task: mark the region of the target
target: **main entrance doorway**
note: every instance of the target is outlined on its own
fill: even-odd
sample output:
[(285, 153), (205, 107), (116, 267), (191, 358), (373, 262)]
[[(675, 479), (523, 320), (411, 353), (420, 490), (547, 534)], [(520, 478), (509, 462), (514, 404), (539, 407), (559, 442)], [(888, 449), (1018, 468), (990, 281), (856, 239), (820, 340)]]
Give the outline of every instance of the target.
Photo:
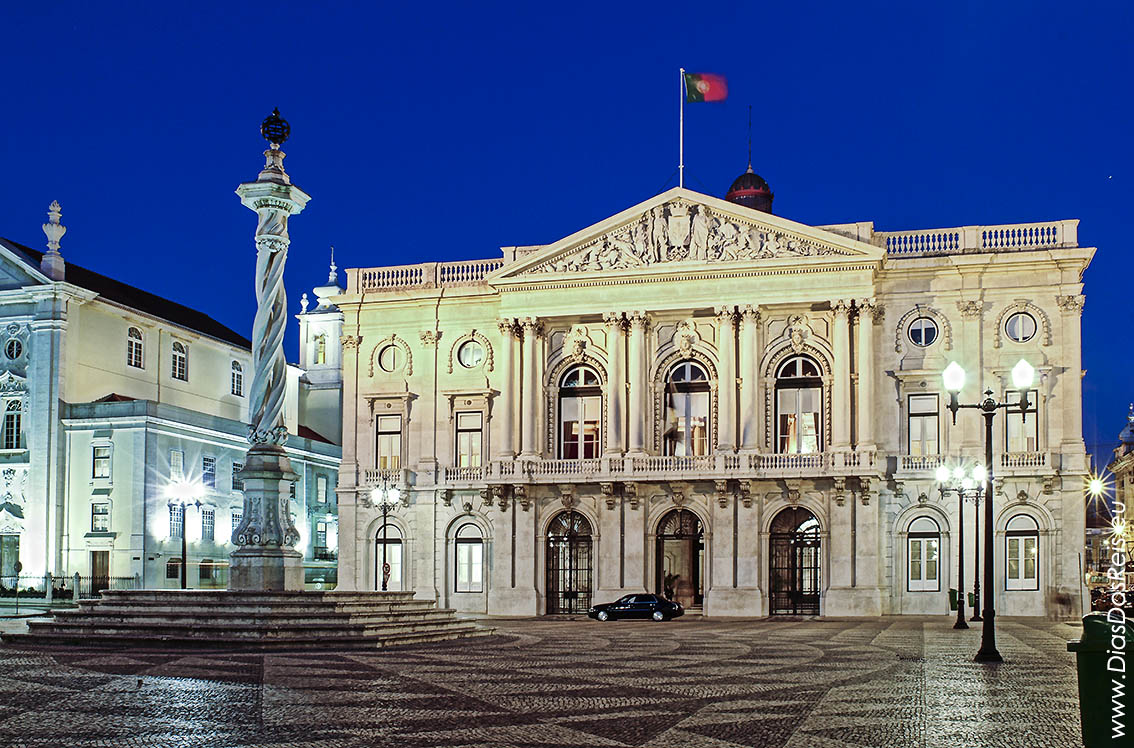
[(819, 615), (819, 609), (821, 545), (819, 523), (813, 514), (805, 509), (797, 507), (782, 510), (773, 520), (770, 534), (771, 614)]
[(704, 536), (702, 522), (693, 512), (683, 509), (675, 509), (665, 514), (659, 522), (656, 540), (656, 592), (687, 607), (703, 605)]
[(547, 601), (546, 610), (547, 614), (570, 613), (586, 613), (591, 604), (592, 582), (592, 529), (588, 520), (580, 513), (573, 511), (559, 513), (552, 521), (547, 531)]

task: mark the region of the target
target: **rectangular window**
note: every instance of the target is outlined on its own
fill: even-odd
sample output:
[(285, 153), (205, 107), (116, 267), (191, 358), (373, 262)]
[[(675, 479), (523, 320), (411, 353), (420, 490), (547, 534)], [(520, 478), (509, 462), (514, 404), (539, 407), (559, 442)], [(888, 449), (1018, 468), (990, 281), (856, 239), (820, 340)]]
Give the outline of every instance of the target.
[(170, 466), (170, 479), (176, 481), (181, 481), (184, 477), (184, 453), (180, 450), (171, 450), (169, 462)]
[(483, 552), (483, 545), (481, 541), (469, 542), (458, 541), (456, 545), (456, 592), (482, 592)]
[(166, 579), (176, 580), (180, 579), (181, 567), (181, 562), (179, 558), (171, 558), (166, 564)]
[(234, 534), (242, 521), (242, 510), (238, 510), (234, 509), (231, 513), (232, 527), (232, 531)]
[(320, 475), (317, 478), (317, 482), (316, 501), (319, 503), (327, 503), (327, 496), (328, 480), (326, 476)]
[(314, 545), (317, 550), (325, 551), (327, 547), (327, 524), (324, 522), (317, 522), (315, 528), (316, 528), (315, 533)]
[(401, 458), (401, 416), (380, 416), (377, 420), (377, 445), (376, 466), (378, 470), (400, 470)]
[(199, 565), (199, 580), (202, 582), (211, 582), (216, 578), (215, 571), (216, 562), (210, 559), (203, 559)]
[(111, 448), (108, 446), (94, 446), (92, 449), (92, 477), (98, 479), (109, 479), (111, 476)]
[(482, 463), (482, 412), (464, 412), (457, 414), (456, 424), (457, 428), (456, 457), (456, 467), (480, 467)]
[(777, 451), (781, 453), (814, 453), (820, 451), (820, 421), (821, 389), (817, 388), (785, 388), (777, 391)]
[(143, 368), (143, 344), (141, 332), (136, 328), (130, 328), (128, 335), (127, 360), (128, 366), (136, 368)]
[(911, 395), (908, 399), (908, 454), (914, 456), (939, 455), (939, 403), (937, 395)]
[(187, 382), (187, 368), (188, 362), (186, 346), (178, 342), (174, 342), (172, 348), (171, 371), (171, 378)]
[(672, 392), (667, 397), (666, 431), (665, 446), (667, 455), (682, 456), (703, 456), (709, 454), (709, 392)]
[(20, 448), (21, 440), (20, 441), (22, 414), (22, 403), (18, 399), (6, 402), (2, 436), (2, 445), (4, 450), (15, 450)]
[(233, 461), (232, 468), (231, 491), (244, 491), (244, 485), (243, 481), (239, 476), (240, 472), (244, 467), (243, 463)]
[(1010, 536), (1006, 537), (1006, 590), (1038, 590), (1038, 535), (1027, 535)]
[(169, 508), (169, 537), (180, 539), (184, 531), (184, 521), (185, 511), (184, 506), (178, 505), (171, 505)]
[(565, 397), (560, 400), (560, 408), (561, 438), (560, 447), (562, 459), (590, 459), (599, 457), (599, 422), (601, 415), (601, 396), (580, 396), (578, 397)]
[(1007, 417), (1006, 442), (1006, 451), (1011, 453), (1034, 452), (1039, 451), (1038, 438), (1038, 391), (1034, 390), (1027, 391), (1028, 405), (1025, 418), (1019, 407), (1020, 399), (1020, 391), (1007, 391), (1005, 400), (1008, 405), (1006, 412)]
[(243, 374), (242, 367), (239, 362), (232, 362), (231, 381), (231, 394), (238, 396), (243, 396)]
[(211, 456), (202, 456), (202, 484), (208, 488), (216, 488), (216, 458)]
[(109, 532), (109, 503), (100, 502), (92, 504), (92, 512), (91, 531), (97, 533), (102, 533)]
[(938, 536), (924, 537), (917, 537), (911, 536), (908, 540), (908, 566), (909, 572), (908, 587), (909, 591), (939, 591), (938, 569), (939, 565), (939, 540)]
[(202, 535), (202, 539), (206, 541), (213, 541), (215, 538), (215, 509), (209, 508), (201, 508)]

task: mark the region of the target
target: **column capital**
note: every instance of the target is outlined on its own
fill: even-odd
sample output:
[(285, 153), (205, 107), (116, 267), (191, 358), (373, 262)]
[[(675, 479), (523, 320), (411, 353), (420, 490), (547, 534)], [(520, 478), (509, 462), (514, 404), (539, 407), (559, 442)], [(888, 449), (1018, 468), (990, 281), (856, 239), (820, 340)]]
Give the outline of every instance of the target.
[(1081, 316), (1085, 301), (1085, 296), (1081, 295), (1057, 295), (1056, 300), (1057, 304), (1062, 312), (1066, 314), (1079, 313)]
[(760, 323), (762, 315), (760, 309), (751, 305), (745, 305), (739, 309), (739, 315), (744, 322), (749, 322)]
[(856, 302), (860, 320), (860, 324), (868, 319), (875, 324), (879, 324), (884, 316), (884, 307), (877, 303), (875, 299), (863, 299)]
[(607, 312), (603, 314), (603, 323), (608, 327), (624, 330), (627, 326), (628, 322), (622, 312)]
[(714, 313), (718, 322), (719, 323), (732, 325), (735, 322), (737, 315), (736, 307), (732, 305), (714, 308)]
[(845, 318), (847, 315), (849, 310), (849, 306), (846, 301), (842, 299), (830, 301), (832, 311), (837, 318), (841, 317)]
[(632, 311), (626, 313), (626, 317), (632, 330), (637, 329), (645, 330), (649, 328), (651, 322), (647, 313), (643, 311)]
[(981, 301), (977, 300), (959, 300), (956, 304), (963, 318), (973, 320), (979, 319), (982, 315), (985, 304)]
[(542, 321), (537, 318), (527, 317), (519, 321), (525, 338), (529, 337), (533, 339), (542, 337), (544, 330)]
[(509, 337), (507, 336), (515, 337), (517, 333), (517, 321), (513, 318), (505, 318), (497, 320), (498, 328), (502, 336)]

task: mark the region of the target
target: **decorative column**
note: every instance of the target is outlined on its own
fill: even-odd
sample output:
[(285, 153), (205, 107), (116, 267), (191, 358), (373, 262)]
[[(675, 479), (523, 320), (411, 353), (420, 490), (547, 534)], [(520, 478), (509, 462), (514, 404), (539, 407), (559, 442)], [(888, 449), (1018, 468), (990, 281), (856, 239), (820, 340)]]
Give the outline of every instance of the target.
[(834, 352), (832, 398), (832, 451), (847, 450), (850, 445), (850, 363), (848, 305), (841, 299), (831, 303), (834, 319), (832, 339)]
[(233, 543), (239, 547), (231, 555), (230, 590), (302, 590), (304, 586), (302, 556), (294, 547), (299, 538), (288, 509), (289, 485), (297, 479), (283, 448), (288, 438), (283, 413), (286, 379), (286, 361), (282, 344), (288, 315), (283, 277), (289, 243), (288, 218), (300, 212), (311, 197), (292, 184), (282, 165), (285, 154), (279, 148), (289, 135), (289, 125), (276, 111), (262, 122), (261, 133), (270, 144), (265, 165), (256, 182), (241, 184), (236, 191), (244, 205), (258, 213), (256, 236), (257, 257), (255, 278), (257, 305), (252, 338), (253, 374), (249, 397), (249, 449), (240, 476), (244, 483), (243, 520), (233, 532)]
[(626, 321), (620, 313), (608, 313), (603, 316), (608, 335), (609, 373), (607, 392), (607, 430), (605, 454), (610, 455), (620, 455), (624, 450), (623, 425), (626, 395), (624, 366), (625, 350), (625, 329)]
[(629, 455), (645, 456), (645, 425), (647, 402), (647, 393), (649, 389), (646, 371), (646, 334), (649, 324), (648, 318), (644, 312), (636, 311), (627, 315), (630, 323), (628, 375), (629, 379)]
[(736, 384), (735, 353), (736, 341), (735, 326), (736, 316), (735, 307), (728, 306), (716, 309), (719, 355), (718, 390), (718, 430), (717, 449), (723, 452), (734, 452), (736, 442), (735, 437)]
[(740, 451), (755, 452), (758, 446), (757, 392), (759, 377), (757, 369), (759, 357), (757, 336), (760, 317), (759, 310), (746, 305), (740, 311), (740, 336), (739, 377), (741, 381), (740, 398)]
[(875, 365), (874, 342), (874, 321), (881, 311), (872, 300), (868, 299), (858, 303), (858, 334), (857, 359), (858, 367), (857, 430), (857, 448), (860, 451), (870, 452), (875, 450), (874, 430), (874, 381)]
[(500, 426), (499, 438), (496, 439), (496, 458), (510, 460), (515, 456), (514, 442), (515, 426), (515, 399), (518, 389), (515, 373), (515, 343), (516, 325), (513, 319), (498, 320), (498, 327), (502, 339), (500, 359), (501, 377), (501, 388), (498, 406), (494, 415)]
[(522, 323), (523, 337), (522, 366), (523, 376), (521, 418), (521, 458), (534, 459), (538, 457), (538, 429), (540, 406), (540, 396), (538, 354), (538, 341), (542, 334), (542, 326), (537, 318), (525, 318)]
[(1063, 456), (1064, 471), (1070, 470), (1085, 471), (1087, 467), (1082, 431), (1081, 316), (1085, 299), (1082, 294), (1058, 295), (1055, 299), (1060, 309), (1062, 354), (1067, 371), (1062, 376), (1062, 421), (1062, 442), (1059, 449)]

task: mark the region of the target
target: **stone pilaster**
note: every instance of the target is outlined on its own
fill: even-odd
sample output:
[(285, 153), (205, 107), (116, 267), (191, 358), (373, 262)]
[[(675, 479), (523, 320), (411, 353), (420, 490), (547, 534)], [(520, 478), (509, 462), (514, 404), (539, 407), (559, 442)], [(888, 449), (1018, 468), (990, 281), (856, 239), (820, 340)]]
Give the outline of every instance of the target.
[(750, 306), (745, 306), (740, 312), (741, 323), (740, 328), (739, 378), (741, 383), (739, 404), (740, 418), (740, 450), (745, 451), (756, 451), (758, 444), (758, 400), (759, 366), (758, 331), (761, 312)]
[(831, 448), (836, 451), (849, 449), (850, 443), (850, 359), (848, 305), (841, 299), (831, 303), (834, 320), (832, 340), (834, 350), (832, 394), (832, 441)]
[(1082, 430), (1081, 318), (1084, 301), (1083, 295), (1056, 296), (1057, 303), (1060, 309), (1062, 362), (1065, 368), (1061, 380), (1062, 441), (1059, 448), (1063, 456), (1063, 468), (1077, 471), (1087, 469)]
[(644, 312), (637, 311), (627, 314), (630, 326), (629, 347), (629, 454), (641, 456), (646, 454), (645, 445), (645, 431), (649, 384), (646, 380), (646, 334), (650, 321)]
[(719, 359), (718, 386), (718, 410), (717, 449), (723, 452), (734, 451), (736, 444), (735, 432), (736, 398), (736, 314), (735, 307), (730, 306), (716, 309)]
[(857, 448), (861, 451), (872, 452), (875, 448), (874, 422), (876, 415), (874, 405), (875, 342), (874, 335), (874, 324), (881, 310), (872, 300), (864, 300), (859, 303), (858, 324), (857, 366), (858, 376), (857, 423)]
[(624, 450), (624, 441), (623, 426), (626, 408), (625, 402), (627, 396), (624, 371), (625, 349), (625, 335), (626, 321), (620, 313), (609, 313), (603, 316), (608, 335), (609, 376), (607, 390), (607, 428), (605, 452), (608, 455), (620, 455)]
[(538, 319), (526, 318), (522, 321), (523, 341), (522, 364), (523, 383), (521, 394), (522, 402), (521, 411), (521, 457), (533, 459), (539, 456), (538, 426), (540, 421), (541, 401), (540, 373), (542, 368), (539, 343), (542, 336), (542, 326)]
[(495, 439), (496, 449), (495, 456), (499, 459), (512, 459), (515, 455), (515, 400), (518, 389), (516, 378), (515, 360), (516, 356), (515, 347), (516, 325), (513, 319), (498, 320), (498, 328), (501, 335), (500, 360), (501, 379), (499, 401), (495, 409), (494, 418), (499, 424), (499, 436)]

